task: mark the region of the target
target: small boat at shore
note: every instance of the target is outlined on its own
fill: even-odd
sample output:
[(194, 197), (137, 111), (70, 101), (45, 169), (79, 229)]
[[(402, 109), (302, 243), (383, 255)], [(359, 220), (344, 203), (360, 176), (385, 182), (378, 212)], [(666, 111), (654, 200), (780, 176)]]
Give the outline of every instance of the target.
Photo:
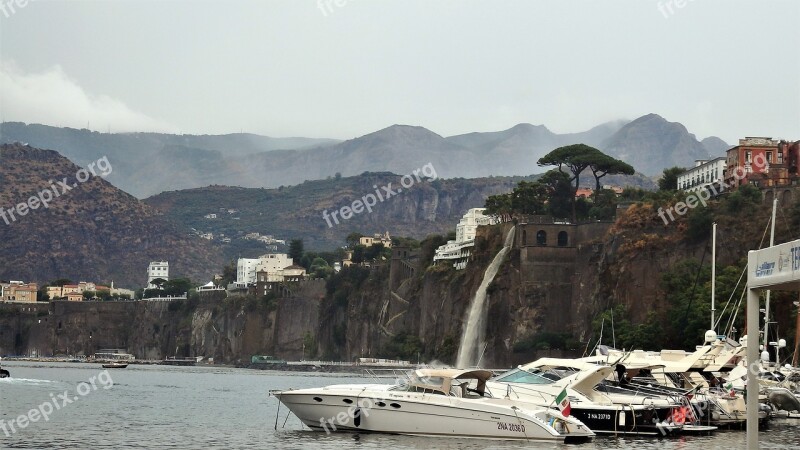
[(102, 364), (102, 368), (107, 369), (122, 369), (127, 367), (128, 365), (127, 363), (115, 362), (111, 362), (113, 363)]

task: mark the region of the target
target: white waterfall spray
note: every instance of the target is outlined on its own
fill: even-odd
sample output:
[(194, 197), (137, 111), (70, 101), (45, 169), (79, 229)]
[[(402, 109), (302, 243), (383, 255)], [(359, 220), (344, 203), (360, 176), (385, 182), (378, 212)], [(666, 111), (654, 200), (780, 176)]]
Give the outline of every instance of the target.
[(503, 248), (497, 254), (485, 271), (482, 281), (472, 300), (468, 313), (467, 321), (463, 329), (461, 342), (455, 367), (462, 368), (472, 367), (477, 364), (480, 354), (480, 349), (484, 345), (486, 328), (485, 320), (488, 313), (488, 303), (486, 299), (487, 289), (494, 279), (505, 256), (512, 247), (516, 228), (512, 228), (506, 237)]

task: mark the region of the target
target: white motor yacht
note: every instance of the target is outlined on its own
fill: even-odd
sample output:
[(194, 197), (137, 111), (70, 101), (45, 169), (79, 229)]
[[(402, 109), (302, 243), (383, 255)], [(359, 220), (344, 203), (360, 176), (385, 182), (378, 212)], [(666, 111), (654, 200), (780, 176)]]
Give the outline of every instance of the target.
[(673, 421), (673, 415), (682, 407), (677, 402), (666, 400), (660, 395), (634, 393), (599, 387), (614, 370), (612, 366), (601, 366), (577, 360), (542, 358), (535, 362), (522, 366), (500, 375), (488, 383), (487, 387), (494, 396), (505, 395), (513, 399), (541, 406), (547, 404), (563, 390), (566, 390), (571, 404), (571, 414), (591, 428), (595, 433), (612, 434), (668, 435), (680, 431), (684, 424)]
[(509, 398), (493, 397), (486, 387), (487, 380), (492, 377), (492, 372), (484, 370), (433, 369), (419, 369), (408, 375), (407, 380), (393, 385), (372, 384), (335, 385), (318, 388), (274, 391), (270, 392), (292, 411), (304, 424), (313, 430), (332, 432), (369, 432), (427, 436), (453, 436), (475, 438), (564, 442), (580, 442), (590, 440), (595, 435), (584, 423), (572, 417), (566, 417), (553, 407), (537, 407), (528, 403), (522, 403)]

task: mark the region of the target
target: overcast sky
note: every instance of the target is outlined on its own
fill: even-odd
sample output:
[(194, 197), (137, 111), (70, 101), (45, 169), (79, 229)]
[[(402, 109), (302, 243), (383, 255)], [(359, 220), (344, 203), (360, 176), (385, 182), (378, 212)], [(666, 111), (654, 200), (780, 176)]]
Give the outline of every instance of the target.
[(700, 138), (715, 134), (733, 144), (739, 137), (757, 135), (800, 140), (800, 39), (797, 34), (800, 6), (799, 0), (689, 0), (679, 9), (674, 0), (534, 1), (336, 0), (92, 1), (31, 0), (26, 6), (0, 10), (0, 119), (108, 131), (153, 130), (202, 134), (249, 132), (267, 135), (352, 138), (398, 123), (420, 125), (444, 136), (468, 132), (503, 130), (521, 122), (546, 125), (555, 132), (580, 131), (608, 120), (636, 118), (651, 111), (681, 123)]

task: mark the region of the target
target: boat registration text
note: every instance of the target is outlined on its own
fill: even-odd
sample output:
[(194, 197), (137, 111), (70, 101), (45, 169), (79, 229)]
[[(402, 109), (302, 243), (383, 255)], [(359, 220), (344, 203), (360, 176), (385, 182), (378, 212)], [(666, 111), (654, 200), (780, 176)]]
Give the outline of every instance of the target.
[(517, 432), (525, 433), (525, 426), (520, 424), (509, 423), (501, 422), (497, 422), (498, 430)]

